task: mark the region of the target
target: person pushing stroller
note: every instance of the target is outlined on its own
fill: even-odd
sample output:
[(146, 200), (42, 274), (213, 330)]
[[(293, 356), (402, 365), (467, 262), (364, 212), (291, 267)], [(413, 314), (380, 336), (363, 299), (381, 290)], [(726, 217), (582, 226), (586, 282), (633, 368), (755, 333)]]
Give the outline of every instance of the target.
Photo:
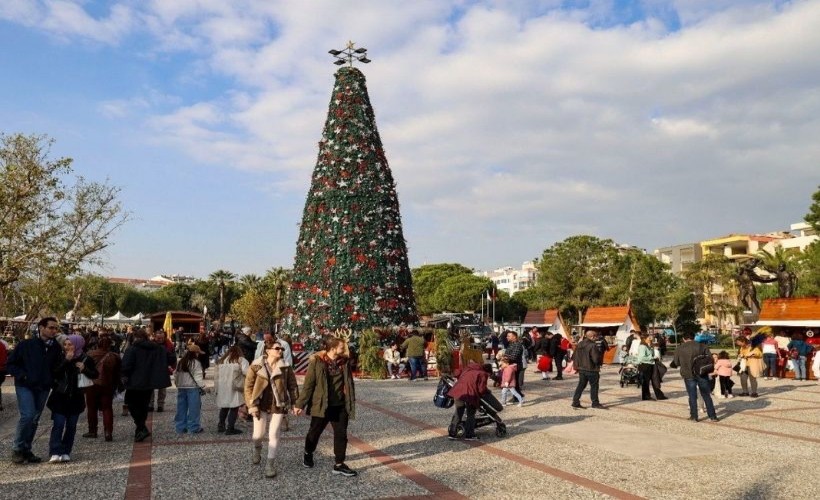
[[(489, 375), (480, 364), (469, 361), (455, 383), (447, 394), (455, 400), (455, 410), (454, 421), (460, 422), (466, 410), (466, 420), (464, 426), (464, 441), (474, 441), (478, 439), (475, 434), (476, 418), (476, 412), (479, 407), (482, 395), (488, 392), (487, 383)], [(457, 439), (457, 436), (451, 433), (448, 439)]]

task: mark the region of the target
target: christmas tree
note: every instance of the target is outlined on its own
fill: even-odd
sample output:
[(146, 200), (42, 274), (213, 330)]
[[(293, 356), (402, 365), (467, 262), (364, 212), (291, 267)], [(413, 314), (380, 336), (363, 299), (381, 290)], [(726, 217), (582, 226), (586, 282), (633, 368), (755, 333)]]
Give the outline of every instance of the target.
[(383, 148), (362, 72), (353, 67), (342, 67), (337, 73), (310, 188), (305, 205), (299, 236), (284, 328), (292, 334), (310, 334), (325, 329), (331, 330), (348, 329), (359, 332), (366, 328), (416, 323), (417, 317), (413, 290), (395, 185)]

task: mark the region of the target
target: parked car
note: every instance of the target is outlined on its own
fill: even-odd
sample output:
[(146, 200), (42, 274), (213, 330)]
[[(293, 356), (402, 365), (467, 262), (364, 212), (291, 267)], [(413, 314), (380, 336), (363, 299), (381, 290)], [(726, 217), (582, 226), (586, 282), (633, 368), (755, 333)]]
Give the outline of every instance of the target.
[(714, 333), (702, 331), (695, 335), (695, 341), (698, 342), (703, 343), (707, 345), (712, 345), (717, 343), (717, 337)]

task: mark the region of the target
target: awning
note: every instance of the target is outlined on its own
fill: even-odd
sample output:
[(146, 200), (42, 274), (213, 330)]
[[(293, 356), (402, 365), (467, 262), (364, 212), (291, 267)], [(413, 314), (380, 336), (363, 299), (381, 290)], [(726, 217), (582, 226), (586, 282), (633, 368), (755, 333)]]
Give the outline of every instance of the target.
[(759, 320), (753, 325), (758, 326), (771, 326), (794, 327), (820, 327), (820, 319), (816, 320)]

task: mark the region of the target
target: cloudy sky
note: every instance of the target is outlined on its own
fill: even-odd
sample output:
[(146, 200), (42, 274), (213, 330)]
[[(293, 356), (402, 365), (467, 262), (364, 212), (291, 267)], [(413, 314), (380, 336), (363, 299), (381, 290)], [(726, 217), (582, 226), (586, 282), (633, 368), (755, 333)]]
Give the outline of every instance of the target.
[(820, 180), (820, 1), (697, 0), (311, 1), (235, 0), (1, 0), (0, 5), (0, 131), (48, 134), (56, 140), (53, 155), (73, 157), (77, 174), (119, 185), (133, 220), (116, 235), (104, 274), (133, 277), (175, 273), (203, 276), (221, 267), (239, 274), (260, 273), (273, 266), (292, 267), (297, 232), (336, 71), (326, 50), (343, 47), (349, 39), (368, 49), (372, 63), (363, 67), (382, 140), (397, 184), (412, 265), (454, 261), (479, 269), (521, 264), (555, 242), (575, 234), (591, 234), (648, 249), (716, 237), (730, 233), (781, 231), (804, 216)]

